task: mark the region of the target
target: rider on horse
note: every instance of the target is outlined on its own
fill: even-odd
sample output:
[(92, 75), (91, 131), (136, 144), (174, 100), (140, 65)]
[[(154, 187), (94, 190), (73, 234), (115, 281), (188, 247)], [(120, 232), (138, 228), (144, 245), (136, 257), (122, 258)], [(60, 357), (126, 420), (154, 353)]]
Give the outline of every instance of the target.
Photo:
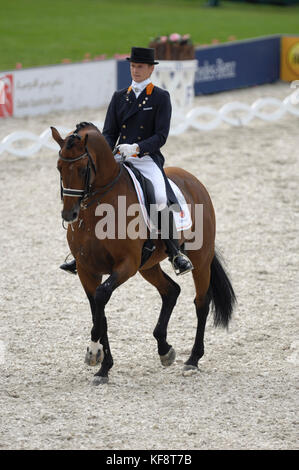
[[(169, 132), (171, 115), (171, 106), (170, 97), (167, 91), (153, 85), (150, 78), (156, 64), (154, 57), (154, 49), (146, 48), (132, 47), (131, 57), (127, 58), (130, 62), (130, 67), (132, 82), (129, 88), (114, 93), (108, 108), (102, 133), (113, 151), (117, 145), (118, 152), (124, 157), (126, 162), (130, 162), (142, 175), (151, 180), (154, 188), (156, 208), (161, 214), (161, 231), (163, 240), (166, 246), (166, 251), (177, 274), (184, 274), (193, 269), (192, 264), (185, 254), (180, 251), (178, 236), (173, 219), (173, 212), (167, 207), (177, 205), (177, 200), (163, 170), (164, 158), (159, 149), (165, 144)], [(61, 269), (76, 273), (76, 260), (61, 265)], [(163, 231), (163, 220), (170, 229), (166, 237)], [(167, 216), (168, 222), (164, 221)]]

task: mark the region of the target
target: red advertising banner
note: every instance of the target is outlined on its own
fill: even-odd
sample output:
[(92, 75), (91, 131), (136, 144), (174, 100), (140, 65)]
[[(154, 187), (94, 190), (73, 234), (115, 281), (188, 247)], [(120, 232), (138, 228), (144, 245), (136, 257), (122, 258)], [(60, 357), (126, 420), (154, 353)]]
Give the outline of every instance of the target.
[(4, 117), (12, 116), (13, 114), (13, 74), (7, 74), (1, 75), (0, 73), (0, 118)]

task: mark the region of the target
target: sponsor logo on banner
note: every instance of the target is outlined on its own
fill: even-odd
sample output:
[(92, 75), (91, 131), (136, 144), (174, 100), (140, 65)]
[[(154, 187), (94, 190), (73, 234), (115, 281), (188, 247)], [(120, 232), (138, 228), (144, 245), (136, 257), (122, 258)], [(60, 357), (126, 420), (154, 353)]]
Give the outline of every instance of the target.
[(196, 78), (195, 78), (197, 82), (202, 82), (232, 78), (236, 78), (236, 61), (225, 61), (221, 58), (217, 58), (214, 64), (210, 64), (209, 60), (205, 60), (202, 66), (199, 65), (196, 72)]
[(244, 87), (260, 85), (266, 83), (270, 83), (279, 79), (280, 45), (280, 36), (269, 36), (271, 37), (257, 38), (249, 40), (236, 41), (230, 44), (229, 43), (197, 48), (195, 54), (198, 63), (198, 67), (195, 77), (195, 94), (197, 95), (220, 92)]
[(0, 118), (3, 117), (13, 116), (13, 74), (7, 74), (1, 75), (0, 73)]
[(0, 116), (5, 117), (12, 115), (19, 117), (42, 114), (46, 114), (53, 111), (63, 111), (86, 108), (99, 108), (108, 104), (116, 87), (116, 60), (107, 60), (107, 61), (61, 65), (17, 70), (13, 74), (3, 73), (0, 77), (1, 86), (0, 103)]
[(293, 81), (299, 78), (299, 36), (295, 37), (285, 37), (285, 36), (281, 38), (281, 69), (280, 78), (285, 81)]
[(298, 43), (294, 44), (289, 50), (287, 56), (287, 62), (292, 71), (299, 77), (299, 41), (298, 39)]

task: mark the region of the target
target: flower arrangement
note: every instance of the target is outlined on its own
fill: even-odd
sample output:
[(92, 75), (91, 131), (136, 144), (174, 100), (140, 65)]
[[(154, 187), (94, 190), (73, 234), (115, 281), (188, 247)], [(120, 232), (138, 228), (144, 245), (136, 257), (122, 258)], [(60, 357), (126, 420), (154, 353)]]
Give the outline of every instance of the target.
[(154, 39), (150, 42), (149, 47), (153, 47), (155, 49), (155, 53), (156, 59), (165, 60), (187, 60), (194, 59), (195, 55), (194, 47), (191, 39), (190, 34), (186, 34), (182, 35), (178, 33), (171, 33), (173, 34), (159, 36)]

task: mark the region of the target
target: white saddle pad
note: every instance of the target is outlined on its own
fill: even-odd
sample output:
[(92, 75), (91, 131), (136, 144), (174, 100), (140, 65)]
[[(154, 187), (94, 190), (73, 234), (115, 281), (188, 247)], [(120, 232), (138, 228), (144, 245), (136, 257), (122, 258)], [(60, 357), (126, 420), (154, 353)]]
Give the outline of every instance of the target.
[[(182, 210), (179, 212), (173, 212), (177, 231), (188, 230), (192, 225), (192, 221), (189, 209), (183, 194), (177, 185), (169, 179), (168, 180), (176, 196)], [(149, 218), (145, 205), (145, 201), (143, 191), (139, 182), (130, 168), (124, 165), (130, 176), (134, 184), (139, 203), (140, 204), (144, 220), (147, 226), (150, 230), (154, 229)]]

